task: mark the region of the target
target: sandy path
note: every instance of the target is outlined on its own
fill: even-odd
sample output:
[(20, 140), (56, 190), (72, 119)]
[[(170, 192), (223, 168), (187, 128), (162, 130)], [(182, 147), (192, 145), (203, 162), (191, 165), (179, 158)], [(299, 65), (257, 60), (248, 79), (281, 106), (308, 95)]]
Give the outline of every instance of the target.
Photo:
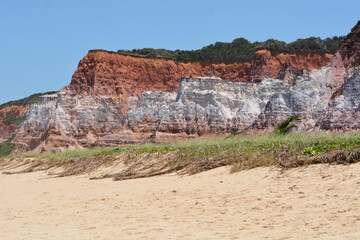
[(229, 175), (225, 168), (220, 168), (196, 175), (179, 177), (175, 174), (149, 178), (115, 182), (109, 179), (101, 180), (89, 180), (84, 176), (57, 178), (48, 178), (44, 172), (40, 172), (16, 175), (0, 175), (0, 239), (240, 239), (360, 239), (360, 164), (345, 166), (336, 166), (318, 165), (290, 170), (284, 173), (272, 168), (260, 168)]

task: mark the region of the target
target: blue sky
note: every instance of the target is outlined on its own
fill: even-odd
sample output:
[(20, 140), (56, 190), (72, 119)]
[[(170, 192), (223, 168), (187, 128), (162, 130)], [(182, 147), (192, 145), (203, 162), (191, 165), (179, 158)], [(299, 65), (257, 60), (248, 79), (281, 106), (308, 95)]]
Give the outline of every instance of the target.
[(56, 1), (44, 0), (0, 0), (0, 7), (0, 74), (0, 103), (25, 97), (34, 93), (60, 89), (69, 83), (78, 63), (89, 49), (103, 49), (110, 50), (142, 48), (146, 47), (174, 49), (197, 49), (217, 41), (229, 42), (238, 37), (244, 37), (251, 41), (260, 41), (273, 38), (289, 42), (301, 38), (315, 36), (324, 38), (339, 35), (346, 35), (359, 19), (360, 0), (303, 0), (299, 1), (279, 0), (249, 0), (245, 1), (225, 0), (220, 1), (206, 0), (127, 0), (60, 0)]

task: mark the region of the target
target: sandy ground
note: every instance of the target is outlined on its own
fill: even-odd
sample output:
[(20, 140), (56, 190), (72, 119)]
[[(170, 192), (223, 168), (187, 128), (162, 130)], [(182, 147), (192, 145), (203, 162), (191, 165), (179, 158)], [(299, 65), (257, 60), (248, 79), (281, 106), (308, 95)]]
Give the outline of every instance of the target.
[(49, 178), (45, 172), (40, 172), (12, 175), (0, 175), (0, 239), (219, 239), (360, 239), (360, 164), (344, 166), (315, 165), (282, 172), (273, 168), (260, 168), (229, 175), (227, 168), (220, 168), (192, 176), (178, 176), (174, 174), (156, 177), (115, 182), (109, 179), (99, 180), (88, 180), (87, 176), (80, 176), (60, 178)]

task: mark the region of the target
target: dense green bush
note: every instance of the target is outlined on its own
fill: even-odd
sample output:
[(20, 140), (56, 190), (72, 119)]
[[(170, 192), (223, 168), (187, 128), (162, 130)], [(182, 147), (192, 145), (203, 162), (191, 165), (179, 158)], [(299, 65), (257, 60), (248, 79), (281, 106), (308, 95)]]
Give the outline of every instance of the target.
[(299, 39), (291, 43), (287, 44), (287, 49), (289, 50), (310, 51), (336, 51), (336, 50), (340, 44), (343, 39), (343, 37), (339, 37), (327, 38), (324, 40), (315, 37), (311, 37), (309, 38), (303, 39)]
[(120, 53), (124, 53), (129, 55), (136, 56), (151, 58), (164, 58), (175, 59), (176, 57), (176, 51), (174, 51), (163, 49), (144, 48), (142, 49), (134, 49), (130, 51), (131, 50), (121, 50), (117, 51)]
[(19, 125), (25, 120), (26, 116), (15, 117), (11, 115), (9, 115), (5, 117), (3, 121), (9, 124), (12, 124)]
[(262, 42), (259, 46), (259, 48), (271, 49), (278, 50), (287, 50), (287, 44), (285, 42), (274, 39), (269, 39), (264, 42)]

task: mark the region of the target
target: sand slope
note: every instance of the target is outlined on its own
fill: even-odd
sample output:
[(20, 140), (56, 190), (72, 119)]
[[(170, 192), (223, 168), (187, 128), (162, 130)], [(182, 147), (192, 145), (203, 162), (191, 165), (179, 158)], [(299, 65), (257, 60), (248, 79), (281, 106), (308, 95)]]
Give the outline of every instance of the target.
[(101, 180), (88, 180), (87, 176), (80, 176), (60, 178), (49, 178), (45, 172), (41, 172), (13, 175), (0, 175), (0, 239), (240, 239), (360, 239), (360, 163), (346, 166), (317, 165), (289, 170), (285, 172), (272, 168), (260, 168), (229, 175), (227, 168), (220, 168), (192, 176), (179, 176), (175, 174), (156, 177), (115, 182), (109, 179)]

